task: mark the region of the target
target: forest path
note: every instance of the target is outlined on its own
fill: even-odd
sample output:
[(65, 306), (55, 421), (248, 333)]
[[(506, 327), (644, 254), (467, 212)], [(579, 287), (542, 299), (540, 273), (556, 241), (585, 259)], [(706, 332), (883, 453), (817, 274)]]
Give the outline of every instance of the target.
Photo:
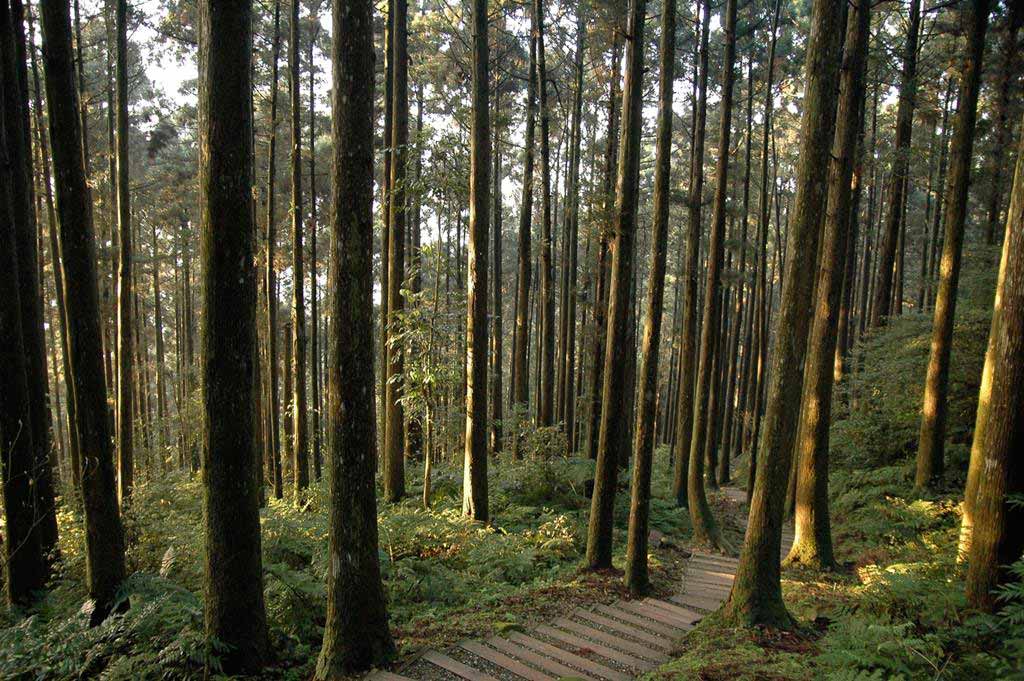
[[(402, 675), (382, 670), (373, 672), (367, 677), (367, 681), (555, 681), (562, 678), (583, 679), (590, 681), (627, 681), (659, 666), (670, 658), (670, 653), (681, 639), (708, 613), (718, 609), (728, 596), (736, 570), (737, 559), (717, 553), (694, 550), (685, 567), (679, 592), (668, 598), (623, 599), (614, 603), (579, 608), (550, 622), (536, 626), (528, 633), (512, 631), (485, 639), (463, 641), (443, 651), (429, 650), (402, 668)], [(747, 502), (744, 490), (726, 487), (719, 492), (731, 502), (741, 506)], [(783, 558), (794, 540), (792, 527), (788, 525), (783, 529), (782, 554)]]

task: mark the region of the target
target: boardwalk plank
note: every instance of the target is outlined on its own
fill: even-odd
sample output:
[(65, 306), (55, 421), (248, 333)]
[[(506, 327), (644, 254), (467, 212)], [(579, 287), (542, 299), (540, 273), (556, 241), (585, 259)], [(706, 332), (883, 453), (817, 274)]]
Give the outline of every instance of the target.
[(484, 644), (477, 641), (464, 641), (459, 644), (462, 648), (479, 657), (503, 668), (529, 681), (549, 681), (559, 677), (554, 677), (537, 670)]
[(603, 614), (620, 619), (630, 624), (647, 629), (673, 641), (673, 642), (685, 634), (685, 630), (681, 627), (668, 625), (642, 617), (632, 612), (625, 610), (620, 607), (604, 606), (598, 606), (597, 610)]
[(553, 625), (607, 645), (642, 658), (657, 662), (661, 662), (669, 659), (667, 655), (655, 650), (653, 646), (636, 643), (602, 630), (564, 618), (554, 619)]
[(378, 670), (373, 672), (372, 672), (365, 677), (365, 681), (413, 681), (412, 679), (384, 670)]
[(540, 655), (525, 647), (503, 638), (494, 637), (486, 640), (488, 644), (505, 653), (553, 674), (557, 677), (581, 677), (587, 679), (593, 678), (556, 661)]
[(606, 658), (620, 664), (640, 671), (644, 671), (653, 667), (655, 665), (600, 643), (584, 639), (574, 634), (546, 625), (542, 625), (535, 628), (536, 632), (560, 642), (559, 647), (563, 644), (571, 647), (570, 652), (590, 651), (598, 656)]
[(470, 681), (497, 681), (494, 677), (475, 669), (444, 654), (433, 650), (429, 650), (422, 654), (422, 659), (427, 661), (450, 672)]
[(609, 681), (630, 681), (631, 676), (607, 667), (592, 660), (570, 652), (551, 644), (517, 632), (512, 632), (507, 636), (511, 640), (531, 648), (538, 652), (549, 656), (563, 663), (568, 664), (583, 670), (592, 675), (596, 675)]
[(693, 627), (688, 620), (640, 601), (621, 601), (618, 605), (623, 608), (639, 615), (685, 631)]
[(670, 601), (687, 608), (698, 608), (704, 610), (713, 611), (718, 609), (724, 602), (725, 598), (711, 597), (702, 597), (695, 594), (685, 593), (671, 597)]
[(674, 634), (666, 636), (634, 627), (634, 626), (598, 613), (584, 610), (578, 610), (574, 614), (581, 618), (631, 637), (666, 651), (671, 649), (675, 636)]
[(692, 625), (694, 621), (700, 619), (701, 615), (693, 611), (667, 601), (651, 598), (643, 600), (643, 603), (665, 610), (683, 619)]

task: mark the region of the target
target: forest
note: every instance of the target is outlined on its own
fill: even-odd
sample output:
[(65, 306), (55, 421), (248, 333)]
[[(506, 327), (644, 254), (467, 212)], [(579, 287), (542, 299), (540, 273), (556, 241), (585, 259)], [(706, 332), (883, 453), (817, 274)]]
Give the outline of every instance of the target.
[(0, 678), (15, 681), (240, 679), (410, 681), (1024, 679), (1024, 433), (1024, 0), (132, 0), (0, 0), (0, 592)]

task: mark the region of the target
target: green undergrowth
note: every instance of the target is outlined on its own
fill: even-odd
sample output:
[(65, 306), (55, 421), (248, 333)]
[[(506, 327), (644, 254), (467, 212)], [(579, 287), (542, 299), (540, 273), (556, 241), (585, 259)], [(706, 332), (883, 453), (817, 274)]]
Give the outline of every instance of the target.
[[(409, 498), (398, 504), (379, 506), (380, 554), (392, 625), (402, 656), (464, 638), (523, 628), (580, 604), (611, 600), (624, 594), (619, 573), (595, 574), (582, 570), (589, 502), (584, 489), (594, 473), (590, 460), (560, 458), (492, 462), (490, 481), (492, 525), (484, 526), (461, 517), (461, 466), (448, 461), (435, 467), (431, 510), (424, 510), (419, 498), (422, 482), (415, 462), (408, 470)], [(60, 515), (62, 559), (49, 591), (28, 616), (0, 613), (0, 679), (186, 679), (199, 678), (207, 658), (216, 666), (218, 644), (204, 639), (202, 592), (203, 577), (202, 486), (198, 480), (174, 473), (160, 480), (143, 480), (125, 517), (129, 578), (122, 591), (131, 609), (92, 630), (80, 610), (85, 597), (84, 535), (78, 514), (65, 505)], [(322, 639), (326, 604), (324, 577), (327, 557), (326, 482), (313, 485), (309, 506), (300, 511), (288, 500), (271, 500), (262, 513), (263, 562), (267, 610), (275, 662), (262, 679), (304, 679), (310, 677)], [(651, 527), (664, 535), (651, 560), (654, 582), (665, 590), (672, 587), (686, 555), (681, 548), (689, 538), (689, 519), (669, 502), (670, 477), (667, 465), (655, 466)], [(616, 568), (623, 566), (628, 508), (628, 470), (622, 470), (616, 516)]]
[[(968, 612), (963, 591), (963, 569), (956, 560), (961, 501), (976, 407), (976, 398), (989, 326), (994, 276), (983, 252), (968, 253), (957, 315), (952, 357), (945, 474), (935, 491), (922, 498), (913, 493), (913, 462), (920, 419), (921, 394), (930, 341), (931, 317), (912, 313), (892, 321), (884, 330), (870, 335), (855, 357), (857, 373), (837, 388), (831, 439), (830, 510), (839, 571), (827, 575), (801, 569), (784, 569), (783, 589), (788, 607), (801, 625), (795, 632), (727, 628), (712, 614), (681, 642), (676, 658), (648, 676), (659, 679), (700, 679), (704, 681), (760, 679), (826, 679), (839, 681), (877, 679), (1024, 679), (1024, 586), (1020, 581), (1005, 590), (1003, 612), (995, 617)], [(1018, 575), (1024, 579), (1024, 560), (1014, 565)]]

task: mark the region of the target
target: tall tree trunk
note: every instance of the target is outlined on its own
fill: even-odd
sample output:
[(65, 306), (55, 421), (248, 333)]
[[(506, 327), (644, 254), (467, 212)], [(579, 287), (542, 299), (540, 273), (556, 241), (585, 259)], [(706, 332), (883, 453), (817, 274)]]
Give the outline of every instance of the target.
[(737, 624), (787, 626), (793, 622), (782, 600), (779, 557), (786, 486), (799, 418), (800, 401), (793, 397), (801, 393), (810, 314), (806, 301), (811, 297), (816, 273), (816, 257), (825, 192), (830, 145), (833, 137), (843, 6), (830, 0), (814, 0), (806, 59), (804, 107), (800, 135), (801, 143), (791, 224), (788, 228), (788, 241), (774, 347), (769, 379), (764, 427), (758, 459), (756, 479), (746, 535), (734, 584), (725, 608), (725, 617)]
[(200, 201), (204, 322), (201, 338), (203, 428), (204, 516), (206, 525), (205, 586), (205, 632), (227, 646), (219, 656), (224, 673), (257, 673), (269, 657), (261, 559), (261, 537), (256, 469), (259, 461), (255, 424), (257, 340), (256, 227), (251, 190), (253, 178), (251, 84), (251, 2), (221, 3), (205, 0), (200, 1), (200, 56), (199, 79), (200, 117)]
[(953, 91), (953, 83), (951, 79), (944, 101), (942, 119), (942, 131), (939, 143), (941, 148), (939, 157), (938, 180), (936, 186), (935, 208), (931, 225), (931, 245), (929, 261), (928, 282), (925, 299), (925, 309), (933, 307), (939, 256), (940, 252), (938, 246), (941, 239), (941, 230), (944, 204), (940, 192), (944, 191), (947, 168), (950, 135), (948, 122)]
[(1024, 444), (1024, 421), (1020, 417), (1024, 403), (1024, 253), (1024, 137), (1022, 135), (1007, 218), (994, 311), (982, 380), (969, 471), (968, 499), (965, 504), (964, 525), (970, 524), (970, 550), (966, 586), (968, 603), (975, 608), (991, 611), (998, 607), (996, 587), (1014, 580), (1008, 566), (1021, 557), (1023, 535), (1019, 530), (1023, 509), (1010, 503), (1011, 496), (1024, 493), (1024, 471), (1020, 463), (1020, 453)]
[(404, 350), (399, 339), (400, 331), (398, 327), (404, 307), (404, 247), (408, 205), (406, 179), (408, 152), (408, 61), (407, 0), (393, 0), (394, 14), (392, 23), (391, 50), (393, 77), (389, 215), (388, 236), (387, 339), (387, 381), (385, 389), (386, 428), (384, 443), (386, 465), (384, 483), (385, 498), (391, 503), (405, 496), (404, 465), (404, 409), (401, 399)]
[(330, 259), (330, 317), (328, 383), (329, 456), (327, 462), (330, 495), (329, 548), (333, 566), (327, 577), (327, 608), (324, 638), (314, 678), (326, 681), (380, 665), (396, 653), (389, 629), (379, 562), (375, 473), (376, 464), (373, 317), (373, 97), (374, 79), (373, 4), (370, 0), (341, 0), (332, 4), (332, 129), (333, 151)]
[(621, 425), (631, 397), (625, 393), (625, 348), (632, 282), (633, 257), (639, 193), (640, 137), (642, 125), (642, 95), (644, 28), (646, 0), (630, 0), (627, 30), (626, 66), (622, 105), (621, 149), (617, 171), (610, 282), (601, 421), (587, 542), (587, 563), (590, 570), (611, 568), (614, 506), (619, 463), (623, 457), (621, 450), (626, 443), (617, 430)]
[(10, 104), (19, 98), (17, 80), (11, 77), (13, 69), (13, 45), (10, 9), (5, 1), (0, 3), (0, 42), (3, 79), (0, 83), (0, 218), (0, 297), (4, 302), (0, 307), (0, 336), (4, 339), (0, 347), (0, 460), (6, 528), (4, 547), (4, 576), (6, 598), (13, 607), (31, 605), (35, 592), (45, 586), (47, 571), (45, 556), (34, 528), (36, 519), (33, 483), (35, 463), (35, 450), (31, 425), (31, 404), (26, 369), (27, 359), (23, 340), (22, 305), (19, 299), (27, 292), (19, 291), (18, 228), (15, 216), (15, 185), (23, 169), (9, 152), (8, 143), (19, 144), (18, 113)]
[(169, 440), (167, 401), (165, 382), (165, 347), (163, 333), (163, 320), (160, 287), (160, 260), (156, 228), (156, 223), (154, 220), (151, 224), (152, 252), (152, 280), (154, 299), (154, 313), (156, 368), (157, 430), (156, 445), (162, 465), (166, 466), (166, 453), (163, 449)]
[(301, 152), (302, 144), (300, 98), (300, 51), (299, 0), (291, 0), (291, 9), (289, 47), (289, 80), (291, 133), (290, 146), (291, 182), (291, 204), (290, 208), (293, 242), (292, 265), (293, 272), (292, 321), (293, 389), (292, 411), (293, 429), (292, 449), (293, 461), (293, 479), (296, 504), (301, 504), (309, 479), (307, 432), (306, 369), (306, 334), (304, 289), (305, 285), (303, 241)]
[(265, 289), (267, 298), (267, 366), (270, 395), (268, 410), (270, 414), (270, 436), (269, 441), (270, 459), (273, 469), (273, 492), (276, 499), (283, 499), (283, 486), (281, 466), (280, 404), (279, 387), (277, 312), (278, 303), (275, 254), (276, 248), (276, 206), (275, 202), (277, 111), (279, 70), (278, 63), (281, 43), (280, 26), (281, 0), (274, 0), (274, 29), (271, 53), (270, 127), (268, 145), (267, 210), (266, 224), (267, 262)]
[(915, 479), (915, 489), (922, 490), (930, 487), (943, 472), (949, 370), (957, 292), (960, 273), (977, 110), (985, 38), (988, 22), (989, 0), (973, 0), (960, 9), (968, 41), (963, 55), (958, 108), (951, 141), (949, 174), (944, 196), (945, 214), (943, 246), (923, 402), (923, 412), (920, 430)]
[(522, 429), (521, 420), (527, 418), (529, 395), (528, 364), (530, 336), (530, 294), (532, 274), (531, 267), (531, 243), (535, 146), (537, 74), (536, 61), (536, 42), (531, 31), (529, 70), (526, 107), (524, 165), (521, 196), (518, 242), (518, 263), (512, 362), (511, 404), (513, 412), (515, 440), (513, 446), (516, 456), (520, 455), (519, 435)]
[(819, 258), (820, 268), (814, 302), (815, 310), (808, 345), (803, 394), (803, 406), (796, 443), (797, 475), (795, 521), (795, 541), (786, 561), (805, 564), (817, 569), (832, 569), (835, 565), (830, 526), (828, 484), (829, 466), (829, 436), (839, 309), (847, 258), (852, 196), (851, 182), (859, 132), (863, 126), (863, 87), (870, 28), (871, 0), (859, 0), (848, 12), (841, 72), (836, 127), (829, 166), (827, 208)]
[(643, 595), (649, 587), (647, 559), (652, 462), (658, 369), (667, 249), (670, 190), (673, 86), (675, 54), (676, 0), (664, 0), (661, 21), (659, 103), (654, 193), (654, 230), (651, 251), (651, 265), (647, 296), (647, 309), (643, 336), (640, 375), (640, 398), (633, 444), (635, 452), (632, 481), (627, 546), (626, 584), (633, 595)]
[(492, 326), (490, 333), (490, 354), (489, 451), (495, 455), (501, 453), (503, 446), (503, 351), (502, 347), (503, 321), (503, 300), (502, 223), (503, 213), (501, 184), (503, 175), (500, 137), (501, 129), (501, 83), (496, 79), (493, 96), (494, 106), (492, 121), (494, 131), (492, 191), (493, 209), (492, 256), (494, 265), (491, 278), (492, 298), (491, 304)]
[(1007, 22), (1001, 48), (1002, 67), (998, 76), (998, 89), (995, 105), (995, 124), (996, 134), (992, 152), (992, 177), (987, 207), (985, 235), (987, 244), (995, 244), (1002, 210), (1006, 148), (1011, 143), (1010, 112), (1011, 93), (1014, 82), (1019, 76), (1018, 54), (1019, 50), (1018, 34), (1024, 21), (1024, 2), (1009, 2)]
[(322, 405), (320, 385), (321, 379), (320, 364), (318, 286), (317, 281), (317, 231), (318, 227), (317, 210), (316, 166), (316, 114), (314, 56), (314, 47), (319, 30), (319, 19), (314, 15), (313, 20), (317, 28), (309, 40), (307, 61), (309, 70), (309, 171), (310, 206), (310, 262), (309, 271), (311, 306), (311, 355), (310, 366), (312, 397), (312, 447), (314, 478), (319, 482), (322, 472), (321, 449), (321, 421)]
[(24, 25), (24, 8), (20, 0), (13, 0), (10, 4), (8, 27), (0, 38), (3, 45), (3, 76), (10, 84), (4, 88), (5, 124), (7, 128), (7, 144), (12, 173), (11, 192), (11, 210), (14, 223), (23, 347), (25, 352), (25, 374), (28, 391), (33, 450), (33, 500), (35, 515), (33, 530), (45, 555), (56, 549), (58, 542), (52, 471), (50, 459), (51, 443), (43, 304), (33, 181), (30, 114), (28, 102), (27, 52)]
[(611, 58), (604, 175), (602, 191), (603, 204), (594, 275), (594, 300), (593, 343), (589, 391), (590, 395), (586, 428), (586, 453), (589, 458), (596, 460), (601, 418), (604, 362), (607, 320), (609, 277), (609, 265), (611, 233), (607, 227), (610, 223), (614, 207), (614, 179), (617, 166), (621, 97), (619, 91), (620, 80), (619, 65), (621, 53), (621, 32), (616, 30), (613, 35)]
[(583, 67), (583, 53), (586, 34), (582, 8), (577, 11), (574, 69), (574, 88), (566, 198), (563, 220), (564, 224), (563, 267), (559, 338), (561, 351), (558, 359), (559, 373), (557, 402), (560, 406), (556, 417), (563, 425), (563, 431), (566, 435), (568, 452), (573, 452), (572, 442), (575, 417), (575, 348), (577, 295), (578, 229), (582, 103)]
[(540, 250), (540, 300), (538, 305), (540, 313), (540, 371), (538, 419), (538, 426), (549, 426), (554, 424), (554, 360), (555, 356), (554, 289), (552, 238), (551, 162), (549, 144), (549, 121), (550, 115), (547, 97), (547, 77), (544, 41), (544, 15), (546, 4), (541, 0), (533, 0), (534, 24), (534, 37), (537, 55), (537, 80), (539, 96), (542, 218), (542, 228)]
[(769, 145), (772, 129), (774, 98), (774, 65), (782, 0), (775, 0), (771, 25), (771, 35), (767, 57), (767, 69), (762, 124), (757, 265), (755, 273), (755, 302), (756, 310), (753, 328), (753, 338), (749, 346), (753, 355), (748, 367), (746, 415), (744, 419), (744, 433), (742, 440), (750, 450), (750, 459), (748, 467), (747, 494), (748, 505), (753, 491), (757, 466), (757, 439), (754, 435), (755, 424), (759, 422), (761, 389), (766, 355), (767, 339), (765, 330), (767, 326), (766, 312), (768, 295), (767, 268), (768, 264), (767, 247), (770, 216), (771, 196), (769, 188)]
[(110, 423), (103, 363), (91, 197), (82, 155), (82, 133), (71, 46), (71, 26), (67, 3), (59, 0), (44, 0), (40, 7), (45, 47), (44, 51), (49, 127), (55, 174), (56, 200), (68, 319), (68, 336), (76, 409), (76, 424), (82, 451), (82, 482), (88, 587), (93, 606), (90, 623), (97, 624), (109, 614), (125, 574), (124, 541), (116, 495)]
[[(704, 475), (704, 453), (709, 424), (713, 422), (713, 371), (721, 314), (720, 303), (721, 273), (724, 250), (733, 92), (736, 33), (736, 0), (728, 0), (724, 10), (725, 51), (722, 80), (721, 124), (719, 136), (719, 157), (717, 162), (715, 195), (708, 249), (708, 258), (699, 351), (699, 362), (694, 392), (692, 434), (690, 440), (689, 464), (687, 491), (695, 541), (716, 546), (720, 543), (719, 531), (706, 499)], [(713, 477), (715, 473), (713, 467), (709, 473)]]
[(127, 0), (117, 0), (115, 28), (116, 36), (116, 195), (119, 242), (117, 307), (117, 356), (118, 360), (116, 409), (117, 417), (117, 452), (118, 494), (122, 509), (130, 498), (134, 480), (132, 403), (133, 399), (132, 360), (132, 254), (129, 179), (127, 35)]
[(899, 100), (897, 106), (896, 137), (892, 173), (890, 179), (888, 202), (889, 207), (880, 245), (871, 322), (873, 328), (883, 324), (890, 311), (890, 301), (894, 290), (897, 249), (904, 215), (914, 111), (916, 105), (918, 44), (921, 18), (921, 0), (911, 0), (908, 31), (901, 76)]
[(487, 0), (474, 0), (472, 14), (473, 69), (469, 199), (470, 203), (466, 344), (468, 350), (465, 361), (469, 374), (466, 392), (465, 449), (462, 510), (464, 515), (476, 521), (485, 522), (489, 521), (487, 486), (487, 300), (488, 232), (489, 214), (490, 130), (488, 102), (489, 77), (488, 58)]
[(699, 64), (694, 140), (691, 157), (687, 236), (684, 264), (682, 319), (676, 434), (674, 458), (673, 492), (678, 506), (686, 508), (689, 504), (688, 489), (689, 467), (694, 411), (694, 386), (697, 351), (697, 299), (698, 295), (702, 204), (704, 177), (703, 168), (707, 117), (708, 47), (710, 12), (710, 0), (698, 0), (703, 10), (700, 33)]

